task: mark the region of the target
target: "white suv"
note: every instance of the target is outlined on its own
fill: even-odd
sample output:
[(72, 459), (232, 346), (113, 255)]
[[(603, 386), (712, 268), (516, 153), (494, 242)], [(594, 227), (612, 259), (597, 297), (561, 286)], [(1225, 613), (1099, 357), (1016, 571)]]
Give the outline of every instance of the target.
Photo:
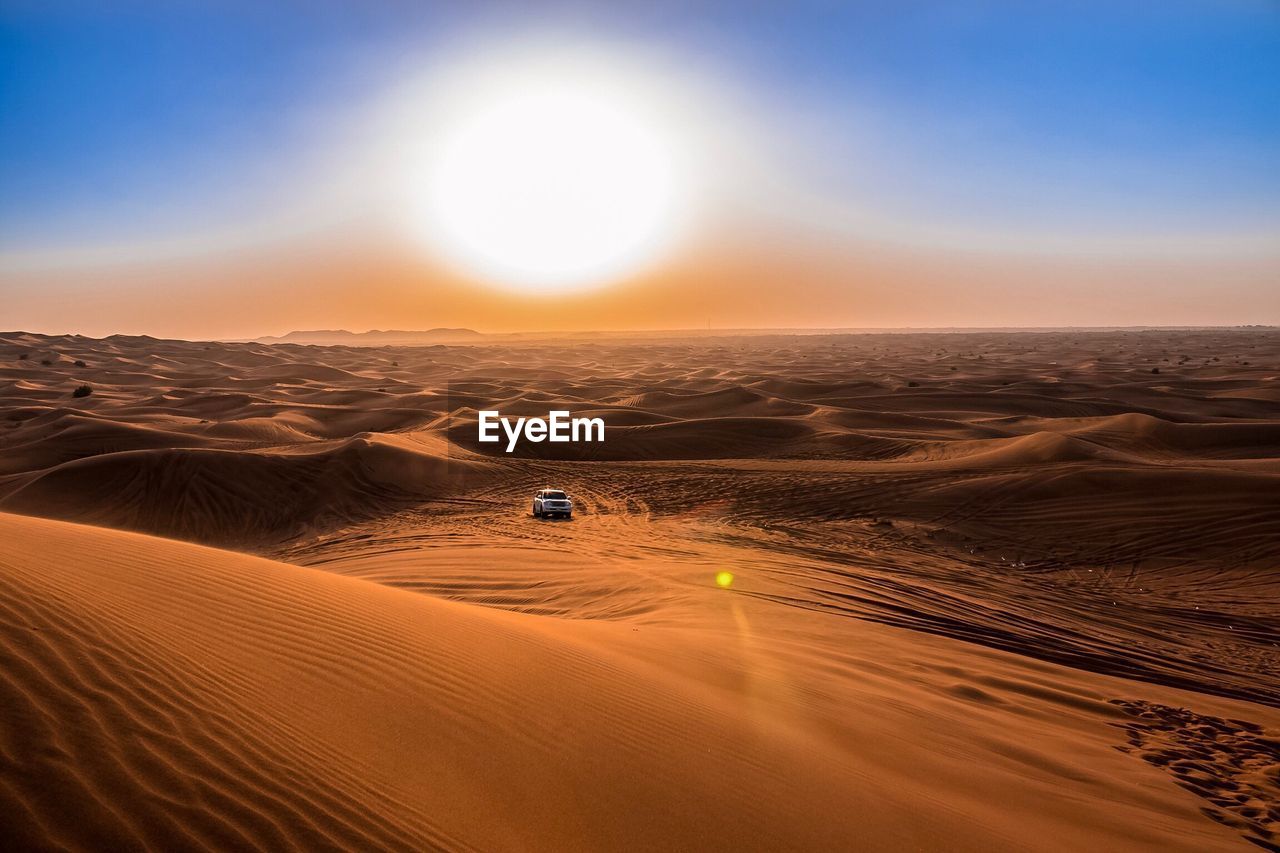
[(538, 491), (534, 496), (532, 513), (534, 517), (542, 518), (560, 516), (567, 518), (572, 517), (573, 505), (571, 500), (563, 490), (546, 488)]

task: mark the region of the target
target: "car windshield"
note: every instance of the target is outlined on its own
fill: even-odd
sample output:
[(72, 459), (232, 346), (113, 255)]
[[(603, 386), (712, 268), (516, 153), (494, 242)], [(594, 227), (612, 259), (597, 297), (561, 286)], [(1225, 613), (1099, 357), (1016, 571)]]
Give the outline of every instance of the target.
[(543, 492), (544, 499), (559, 500), (567, 499), (564, 492), (556, 491)]

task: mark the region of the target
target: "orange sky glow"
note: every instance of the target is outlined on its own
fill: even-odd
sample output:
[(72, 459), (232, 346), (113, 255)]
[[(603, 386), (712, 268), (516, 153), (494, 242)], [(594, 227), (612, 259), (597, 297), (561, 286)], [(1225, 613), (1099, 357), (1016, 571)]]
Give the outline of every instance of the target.
[(730, 242), (685, 251), (635, 277), (583, 293), (527, 296), (468, 280), (426, 262), (416, 253), (387, 244), (355, 246), (327, 243), (247, 252), (211, 260), (104, 266), (89, 275), (80, 270), (32, 272), (7, 300), (7, 316), (30, 331), (90, 334), (143, 333), (161, 337), (235, 339), (281, 334), (300, 329), (415, 329), (462, 326), (486, 332), (764, 328), (855, 328), (1266, 324), (1280, 322), (1280, 288), (1271, 287), (1280, 268), (1274, 256), (1246, 256), (1236, 261), (1192, 256), (1142, 260), (1095, 256), (1018, 255), (849, 243), (839, 245), (798, 239)]

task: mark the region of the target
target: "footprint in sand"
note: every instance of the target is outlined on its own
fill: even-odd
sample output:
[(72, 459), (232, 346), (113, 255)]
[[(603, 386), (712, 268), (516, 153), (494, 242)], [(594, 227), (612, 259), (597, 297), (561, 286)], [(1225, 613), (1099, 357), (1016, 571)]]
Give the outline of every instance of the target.
[(1239, 831), (1246, 840), (1268, 851), (1280, 851), (1280, 738), (1269, 735), (1255, 723), (1200, 714), (1189, 710), (1138, 700), (1129, 701), (1116, 699), (1110, 701), (1124, 710), (1133, 720), (1114, 724), (1127, 732), (1127, 745), (1115, 747), (1120, 751), (1136, 755), (1171, 774), (1177, 784), (1209, 802), (1201, 810), (1207, 817)]

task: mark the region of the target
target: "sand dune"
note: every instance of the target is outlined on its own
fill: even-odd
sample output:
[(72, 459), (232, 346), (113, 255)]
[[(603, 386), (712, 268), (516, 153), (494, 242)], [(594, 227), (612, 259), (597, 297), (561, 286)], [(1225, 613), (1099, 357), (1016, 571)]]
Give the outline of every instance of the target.
[(215, 449), (174, 449), (110, 452), (57, 465), (27, 477), (11, 479), (0, 503), (6, 510), (136, 530), (204, 542), (235, 545), (262, 544), (290, 539), (310, 530), (332, 528), (368, 518), (424, 496), (438, 497), (455, 494), (486, 476), (484, 461), (454, 460), (409, 441), (372, 435), (349, 438), (325, 449), (302, 452), (234, 451)]
[[(0, 334), (0, 512), (0, 624), (4, 637), (0, 818), (21, 843), (76, 847), (517, 848), (1233, 849), (1277, 843), (1275, 735), (1280, 731), (1280, 334), (1265, 330), (911, 334), (568, 341), (380, 348)], [(522, 445), (512, 455), (474, 441), (477, 409), (537, 416), (554, 407), (606, 419), (605, 444)], [(534, 488), (566, 487), (578, 503), (573, 522), (536, 522), (527, 515)]]
[[(1106, 697), (1128, 685), (883, 629), (832, 618), (838, 642), (820, 641), (775, 609), (709, 586), (670, 606), (693, 614), (677, 628), (648, 617), (630, 621), (559, 620), (460, 604), (334, 574), (113, 531), (0, 515), (0, 595), (5, 636), (3, 741), (8, 762), (0, 797), (11, 839), (34, 846), (389, 848), (453, 847), (698, 846), (718, 849), (873, 846), (1048, 849), (1135, 843), (1175, 850), (1230, 849), (1234, 835), (1199, 816), (1192, 798), (1110, 746), (1120, 737)], [(1075, 821), (1078, 797), (1088, 802), (1090, 821)]]

